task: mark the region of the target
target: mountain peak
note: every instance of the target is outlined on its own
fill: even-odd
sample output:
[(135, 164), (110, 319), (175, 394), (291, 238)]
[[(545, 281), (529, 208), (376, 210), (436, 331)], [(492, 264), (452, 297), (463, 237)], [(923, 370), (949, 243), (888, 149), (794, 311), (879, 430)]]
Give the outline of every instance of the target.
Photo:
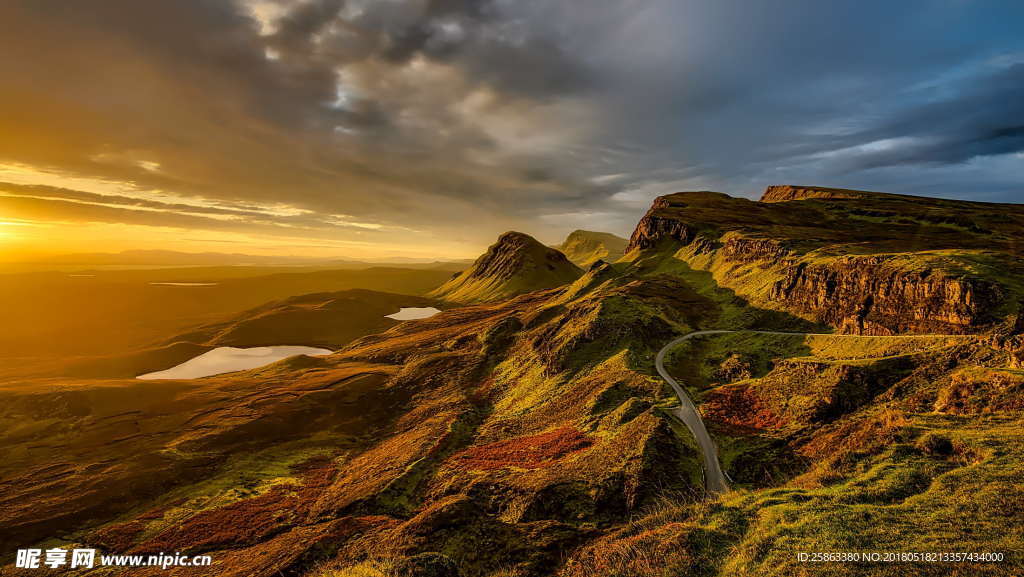
[(528, 234), (516, 231), (507, 231), (499, 236), (495, 244), (490, 246), (488, 252), (495, 251), (539, 250), (539, 247), (544, 247), (544, 245)]
[(432, 296), (451, 301), (470, 303), (502, 300), (523, 293), (560, 286), (573, 281), (583, 272), (560, 252), (545, 246), (531, 236), (520, 232), (508, 231), (499, 236), (498, 240), (468, 268), (431, 293)]
[(613, 262), (619, 259), (624, 253), (629, 240), (610, 233), (577, 229), (570, 233), (563, 243), (554, 247), (562, 252), (576, 265), (585, 268), (599, 260)]
[(503, 233), (498, 237), (498, 243), (515, 241), (528, 242), (539, 242), (531, 236), (525, 233), (510, 230)]

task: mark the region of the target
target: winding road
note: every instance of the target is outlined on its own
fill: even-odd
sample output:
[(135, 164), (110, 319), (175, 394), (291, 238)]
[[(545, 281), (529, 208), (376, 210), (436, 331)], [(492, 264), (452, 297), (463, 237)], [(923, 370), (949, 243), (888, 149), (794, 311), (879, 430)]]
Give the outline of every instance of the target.
[(655, 367), (660, 376), (671, 385), (680, 401), (680, 406), (672, 409), (671, 413), (687, 426), (695, 438), (703, 456), (704, 467), (705, 490), (710, 494), (720, 494), (728, 491), (728, 483), (719, 463), (717, 446), (711, 438), (695, 405), (683, 388), (667, 371), (664, 366), (664, 357), (670, 349), (689, 339), (701, 336), (734, 332), (726, 330), (706, 330), (688, 333), (666, 344), (657, 354), (655, 361)]
[(684, 389), (667, 371), (664, 366), (664, 358), (669, 350), (683, 342), (696, 337), (730, 333), (743, 333), (794, 336), (804, 336), (896, 338), (953, 337), (971, 337), (975, 335), (952, 335), (928, 334), (872, 336), (866, 335), (748, 330), (702, 330), (685, 334), (673, 340), (660, 349), (655, 360), (655, 367), (660, 376), (671, 385), (679, 399), (681, 404), (670, 412), (686, 425), (693, 435), (703, 454), (705, 489), (708, 494), (720, 494), (729, 491), (727, 478), (720, 465), (717, 446), (711, 438), (695, 405)]

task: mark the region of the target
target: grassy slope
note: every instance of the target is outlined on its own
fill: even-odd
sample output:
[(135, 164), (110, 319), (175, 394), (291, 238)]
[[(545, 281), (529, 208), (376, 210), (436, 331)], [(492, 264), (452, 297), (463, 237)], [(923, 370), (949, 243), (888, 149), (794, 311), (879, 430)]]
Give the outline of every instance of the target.
[(457, 303), (475, 303), (501, 301), (527, 292), (561, 286), (573, 282), (583, 273), (561, 253), (543, 245), (531, 237), (521, 233), (510, 232), (505, 234), (469, 267), (432, 292), (429, 296)]
[[(719, 363), (739, 351), (749, 354), (753, 377), (737, 384), (767, 388), (766, 393), (787, 395), (767, 400), (771, 407), (784, 412), (796, 399), (773, 385), (773, 373), (787, 373), (795, 365), (813, 366), (811, 382), (827, 375), (830, 366), (892, 368), (892, 359), (908, 359), (913, 366), (894, 374), (873, 401), (828, 422), (768, 423), (759, 430), (716, 425), (714, 413), (709, 422), (719, 439), (726, 468), (739, 457), (747, 469), (790, 455), (789, 472), (765, 466), (776, 475), (738, 482), (736, 492), (704, 505), (666, 501), (630, 526), (579, 551), (563, 570), (563, 575), (904, 575), (910, 566), (917, 575), (947, 575), (953, 566), (967, 574), (1015, 575), (1024, 565), (1024, 498), (1020, 479), (1024, 469), (1021, 426), (1024, 422), (1024, 372), (1005, 368), (1008, 358), (970, 338), (927, 338), (900, 340), (875, 337), (779, 337), (767, 335), (723, 335), (688, 344), (676, 353), (673, 370), (702, 379), (694, 393), (703, 397), (734, 385), (712, 377)], [(1003, 564), (800, 564), (796, 556), (801, 551), (946, 551), (1004, 552), (1012, 559)]]
[(613, 234), (608, 233), (580, 230), (576, 230), (569, 234), (563, 243), (555, 247), (566, 255), (573, 263), (582, 268), (587, 268), (599, 259), (608, 262), (614, 262), (623, 256), (628, 240)]
[[(142, 437), (132, 428), (138, 406), (129, 392), (117, 401), (91, 399), (97, 385), (78, 385), (86, 396), (64, 414), (12, 432), (2, 443), (13, 468), (4, 473), (23, 501), (45, 502), (59, 494), (38, 468), (49, 458), (28, 446), (49, 445), (82, 460), (91, 441), (119, 435), (124, 471), (116, 475), (96, 466), (57, 471), (80, 489), (52, 502), (52, 519), (38, 529), (81, 527), (69, 540), (122, 548), (181, 547), (214, 552), (228, 575), (270, 575), (280, 570), (312, 575), (394, 574), (415, 555), (438, 551), (467, 575), (531, 575), (800, 574), (812, 571), (795, 563), (795, 552), (835, 548), (936, 548), (939, 542), (997, 550), (1016, 550), (1017, 488), (1010, 483), (1020, 471), (1018, 379), (1003, 353), (953, 339), (809, 338), (732, 335), (690, 343), (669, 360), (706, 407), (731, 386), (750, 387), (772, 418), (737, 426), (726, 402), (708, 420), (739, 490), (715, 502), (699, 502), (699, 459), (687, 433), (660, 410), (674, 402), (663, 383), (651, 376), (653, 352), (675, 334), (712, 326), (798, 327), (807, 323), (774, 311), (760, 310), (709, 280), (710, 274), (653, 254), (590, 271), (570, 286), (491, 305), (461, 308), (362, 339), (332, 358), (287, 361), (269, 369), (152, 389), (152, 407), (179, 406), (164, 422), (148, 420)], [(839, 408), (822, 421), (803, 409), (831, 396), (852, 375), (873, 392), (865, 402)], [(9, 422), (55, 393), (65, 398), (76, 387), (64, 385), (9, 404)], [(715, 376), (723, 362), (740, 352), (751, 373), (732, 383)], [(950, 519), (971, 510), (986, 520), (968, 533)], [(833, 567), (824, 570), (899, 574), (893, 566)], [(345, 375), (380, 374), (352, 391)], [(929, 433), (951, 440), (949, 452), (925, 441)], [(359, 416), (346, 412), (369, 403), (380, 412)], [(147, 488), (125, 500), (124, 483)], [(288, 390), (313, 403), (296, 405)]]
[[(334, 357), (287, 361), (276, 367), (195, 381), (160, 383), (153, 389), (131, 382), (109, 382), (113, 397), (95, 398), (100, 383), (46, 383), (4, 391), (7, 422), (17, 422), (30, 408), (81, 395), (67, 413), (2, 438), (0, 448), (12, 464), (1, 480), (19, 488), (11, 499), (49, 503), (45, 508), (8, 510), (4, 522), (20, 529), (5, 540), (60, 533), (80, 542), (100, 540), (121, 547), (187, 547), (215, 551), (242, 567), (241, 549), (261, 542), (268, 559), (284, 558), (275, 540), (342, 519), (377, 527), (339, 555), (341, 561), (364, 555), (404, 554), (437, 546), (473, 573), (484, 574), (508, 563), (534, 571), (557, 564), (557, 552), (655, 498), (661, 489), (689, 491), (699, 477), (697, 454), (655, 405), (670, 401), (663, 383), (635, 369), (650, 362), (655, 344), (699, 321), (702, 299), (682, 286), (656, 279), (621, 279), (606, 286), (582, 287), (573, 302), (558, 302), (559, 290), (528, 295), (506, 303), (456, 309), (361, 340)], [(312, 485), (293, 469), (318, 454), (333, 464), (327, 486)], [(119, 473), (94, 464), (90, 442), (117, 437)], [(41, 482), (56, 454), (29, 450), (29, 446), (52, 446), (80, 461), (80, 466), (60, 469), (61, 480)], [(348, 389), (344, 375), (379, 374), (362, 393)], [(495, 548), (479, 549), (470, 537), (477, 530), (494, 536)], [(462, 519), (448, 535), (436, 525), (451, 517)], [(79, 487), (74, 493), (56, 491), (64, 482)], [(142, 391), (166, 391), (162, 397), (135, 396)], [(352, 421), (367, 405), (379, 408)], [(162, 418), (150, 413), (171, 406)], [(124, 493), (125, 483), (139, 488)]]

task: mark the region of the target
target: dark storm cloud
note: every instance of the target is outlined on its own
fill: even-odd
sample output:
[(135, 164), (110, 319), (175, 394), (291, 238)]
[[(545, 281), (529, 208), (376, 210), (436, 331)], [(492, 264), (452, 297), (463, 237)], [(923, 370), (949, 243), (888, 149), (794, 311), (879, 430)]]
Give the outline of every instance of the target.
[(378, 58), (394, 66), (404, 66), (417, 57), (458, 65), (473, 83), (485, 83), (508, 93), (546, 95), (575, 91), (586, 86), (592, 73), (583, 61), (568, 53), (567, 47), (529, 14), (519, 13), (507, 3), (490, 0), (430, 0), (399, 2), (358, 2), (351, 0), (314, 0), (296, 5), (280, 19), (277, 30), (267, 41), (292, 59), (306, 63), (316, 62), (329, 66)]
[(280, 47), (287, 47), (300, 48), (306, 46), (312, 41), (313, 35), (320, 31), (338, 17), (338, 13), (345, 4), (344, 0), (313, 0), (297, 6), (285, 14), (277, 23), (278, 29), (273, 38), (274, 44)]
[[(191, 215), (226, 216), (283, 203), (304, 214), (340, 214), (357, 221), (449, 234), (478, 243), (507, 228), (528, 228), (550, 237), (577, 226), (626, 232), (654, 195), (681, 189), (710, 188), (753, 195), (774, 182), (813, 183), (1015, 201), (1024, 183), (1024, 160), (1014, 156), (1024, 148), (1024, 40), (1017, 29), (1024, 8), (1013, 2), (974, 3), (945, 0), (894, 2), (611, 0), (544, 2), (528, 0), (185, 0), (66, 2), (54, 0), (11, 0), (0, 5), (0, 161), (57, 172), (133, 183), (138, 190), (155, 189), (201, 199)], [(101, 202), (154, 209), (147, 219), (185, 212), (181, 207), (139, 205), (153, 200), (106, 198)], [(325, 227), (331, 219), (263, 216), (287, 226)], [(94, 202), (65, 192), (62, 200)]]
[(898, 147), (866, 152), (851, 159), (851, 168), (864, 168), (931, 163), (947, 164), (964, 162), (973, 158), (1014, 153), (1024, 151), (1024, 63), (1018, 63), (971, 80), (956, 96), (910, 107), (876, 129), (860, 134), (862, 140), (877, 141), (889, 138), (903, 139)]

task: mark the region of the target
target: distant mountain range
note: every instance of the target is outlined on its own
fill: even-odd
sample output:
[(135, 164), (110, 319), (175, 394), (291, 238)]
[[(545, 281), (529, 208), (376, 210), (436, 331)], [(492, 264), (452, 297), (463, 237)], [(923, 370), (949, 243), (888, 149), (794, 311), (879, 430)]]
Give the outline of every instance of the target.
[[(169, 250), (147, 249), (137, 249), (112, 253), (96, 252), (49, 255), (12, 263), (21, 266), (32, 265), (34, 269), (48, 265), (66, 267), (149, 266), (153, 267), (206, 266), (317, 266), (347, 268), (377, 265), (422, 267), (440, 264), (471, 264), (473, 259), (441, 259), (398, 257), (385, 257), (370, 259), (353, 259), (326, 257), (309, 257), (294, 255), (256, 255), (241, 253), (204, 252), (196, 253)], [(585, 268), (597, 260), (614, 261), (621, 257), (628, 240), (609, 233), (577, 230), (569, 234), (563, 243), (552, 247), (562, 252), (576, 265)]]
[(221, 266), (238, 265), (261, 266), (299, 265), (308, 266), (361, 266), (369, 264), (394, 265), (428, 265), (441, 262), (447, 263), (472, 262), (468, 259), (440, 259), (393, 257), (385, 257), (374, 259), (364, 259), (314, 258), (290, 255), (284, 256), (272, 256), (214, 252), (192, 253), (167, 250), (129, 250), (116, 253), (73, 253), (40, 257), (32, 260), (30, 264), (72, 265), (79, 266)]

